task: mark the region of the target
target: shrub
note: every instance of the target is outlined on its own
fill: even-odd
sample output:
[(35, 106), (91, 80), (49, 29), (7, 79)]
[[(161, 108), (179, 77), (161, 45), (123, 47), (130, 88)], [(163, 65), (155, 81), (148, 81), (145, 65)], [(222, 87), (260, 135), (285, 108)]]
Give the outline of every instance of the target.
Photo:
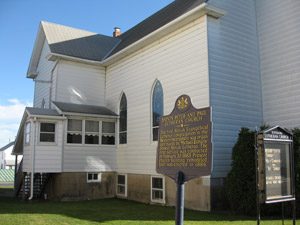
[[(256, 183), (255, 152), (254, 148), (255, 142), (255, 132), (251, 131), (247, 128), (242, 128), (239, 134), (237, 142), (234, 146), (232, 152), (232, 170), (228, 173), (226, 183), (226, 191), (229, 204), (232, 210), (236, 211), (237, 213), (249, 215), (256, 215)], [(296, 205), (300, 205), (300, 129), (296, 128), (291, 131), (293, 134), (294, 166), (295, 178), (296, 200), (297, 200)], [(277, 213), (281, 213), (281, 205), (277, 204), (261, 204), (261, 213), (267, 215), (273, 215)], [(292, 216), (292, 204), (285, 203), (285, 215)], [(300, 215), (300, 209), (298, 206), (297, 215)]]
[(234, 146), (232, 152), (232, 170), (228, 173), (226, 183), (226, 190), (229, 204), (232, 210), (242, 214), (255, 215), (256, 211), (256, 192), (255, 159), (255, 153), (254, 149), (255, 141), (255, 132), (251, 131), (247, 128), (242, 128), (239, 134), (237, 142)]

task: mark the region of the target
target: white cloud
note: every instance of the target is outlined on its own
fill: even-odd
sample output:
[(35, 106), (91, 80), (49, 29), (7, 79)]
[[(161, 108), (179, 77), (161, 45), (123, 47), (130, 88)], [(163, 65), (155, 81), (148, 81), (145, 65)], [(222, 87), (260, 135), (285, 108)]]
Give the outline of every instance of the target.
[(7, 144), (8, 144), (9, 140), (12, 141), (15, 139), (24, 111), (26, 106), (32, 106), (32, 103), (28, 102), (29, 101), (24, 102), (17, 99), (9, 99), (7, 102), (10, 104), (4, 104), (0, 105), (0, 147), (2, 147)]

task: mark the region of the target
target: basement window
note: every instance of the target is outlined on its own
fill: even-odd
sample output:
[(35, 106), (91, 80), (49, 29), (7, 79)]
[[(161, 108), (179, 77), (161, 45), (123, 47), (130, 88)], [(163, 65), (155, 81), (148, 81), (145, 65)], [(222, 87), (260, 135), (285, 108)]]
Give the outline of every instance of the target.
[(152, 177), (151, 180), (151, 198), (152, 202), (156, 202), (163, 203), (165, 202), (164, 181), (165, 180), (161, 177)]
[(117, 175), (117, 195), (125, 197), (127, 196), (127, 175), (123, 175), (119, 174), (121, 175)]
[(101, 182), (101, 173), (87, 173), (87, 181), (88, 183), (93, 182)]
[(55, 142), (55, 123), (47, 123), (41, 122), (40, 125), (40, 142)]

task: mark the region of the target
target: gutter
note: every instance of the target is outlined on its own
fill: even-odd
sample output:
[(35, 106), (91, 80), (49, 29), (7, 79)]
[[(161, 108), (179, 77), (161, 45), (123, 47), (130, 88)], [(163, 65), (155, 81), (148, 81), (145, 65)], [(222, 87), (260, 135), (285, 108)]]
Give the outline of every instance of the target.
[(71, 61), (84, 63), (98, 66), (103, 66), (103, 63), (101, 61), (97, 61), (85, 59), (74, 57), (66, 55), (55, 53), (49, 53), (45, 58), (50, 61), (56, 61), (58, 59), (63, 59)]
[[(135, 51), (134, 47), (138, 48), (139, 50), (139, 45), (142, 45), (144, 41), (145, 42), (149, 41), (152, 37), (158, 36), (158, 38), (160, 38), (166, 34), (162, 31), (164, 30), (171, 27), (175, 27), (179, 22), (184, 20), (191, 16), (193, 16), (196, 18), (206, 14), (218, 19), (228, 13), (227, 12), (227, 11), (217, 7), (211, 5), (206, 3), (204, 3), (177, 18), (168, 23), (149, 34), (130, 45), (110, 57), (103, 60), (102, 63), (106, 66), (111, 64), (118, 60), (119, 57), (125, 57), (121, 55), (128, 53), (127, 55), (130, 54)], [(190, 20), (193, 22), (194, 18)]]
[[(114, 116), (112, 115), (106, 115), (92, 114), (82, 113), (66, 112), (62, 112), (62, 113), (67, 115), (69, 116), (73, 116), (88, 117), (103, 118), (118, 119), (119, 117), (119, 115)], [(66, 119), (66, 117), (63, 118)]]

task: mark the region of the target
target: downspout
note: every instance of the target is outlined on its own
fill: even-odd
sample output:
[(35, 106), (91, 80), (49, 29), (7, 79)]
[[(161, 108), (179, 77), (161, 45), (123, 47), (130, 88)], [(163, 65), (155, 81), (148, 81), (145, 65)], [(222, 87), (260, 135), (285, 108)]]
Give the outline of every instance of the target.
[(32, 200), (33, 198), (34, 181), (34, 176), (35, 164), (35, 160), (36, 144), (36, 123), (37, 125), (36, 121), (36, 117), (34, 117), (34, 131), (33, 144), (32, 161), (31, 176), (30, 193), (30, 198), (29, 196), (28, 200)]
[[(61, 166), (61, 172), (65, 171), (64, 170), (64, 165), (63, 161), (64, 163), (64, 159), (65, 143), (65, 136), (67, 133), (65, 129), (66, 129), (66, 124), (65, 124), (67, 120), (65, 120), (67, 119), (63, 120), (63, 128), (62, 143), (62, 151)], [(65, 114), (63, 114), (63, 117), (65, 117)]]

